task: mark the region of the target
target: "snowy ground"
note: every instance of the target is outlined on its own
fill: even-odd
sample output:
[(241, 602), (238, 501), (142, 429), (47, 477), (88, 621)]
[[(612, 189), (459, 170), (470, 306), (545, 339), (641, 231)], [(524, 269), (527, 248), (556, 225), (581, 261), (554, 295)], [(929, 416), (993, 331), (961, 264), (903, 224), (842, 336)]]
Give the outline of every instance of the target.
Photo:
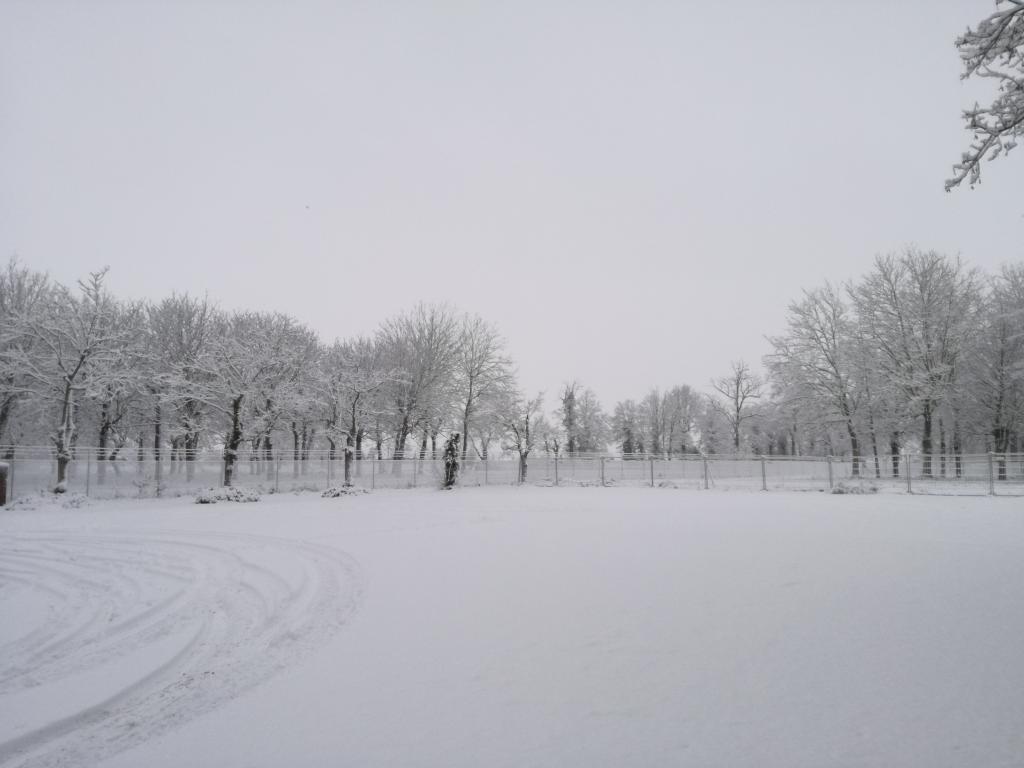
[(15, 766), (588, 766), (1018, 766), (1024, 753), (1024, 510), (1019, 499), (692, 492), (635, 488), (486, 488), (455, 491), (395, 491), (338, 499), (283, 495), (256, 504), (199, 506), (182, 501), (108, 502), (83, 508), (0, 511), (0, 764)]

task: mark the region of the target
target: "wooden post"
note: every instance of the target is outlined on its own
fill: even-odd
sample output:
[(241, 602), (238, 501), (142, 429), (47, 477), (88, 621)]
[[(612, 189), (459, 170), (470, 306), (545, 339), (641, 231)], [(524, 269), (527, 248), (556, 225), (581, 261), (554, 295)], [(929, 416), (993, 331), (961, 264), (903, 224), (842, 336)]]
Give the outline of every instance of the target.
[(832, 461), (832, 456), (830, 455), (826, 457), (827, 461), (828, 477), (828, 486), (830, 490), (834, 488), (834, 481)]
[(605, 487), (605, 457), (600, 457), (600, 469), (601, 485)]
[(708, 459), (706, 455), (701, 458), (703, 458), (703, 465), (704, 487), (705, 490), (709, 489)]
[(650, 484), (653, 489), (654, 485), (654, 459), (652, 456), (649, 461), (650, 463)]
[(280, 470), (281, 456), (278, 452), (275, 463), (275, 468), (274, 483), (275, 493), (279, 491), (279, 476)]
[(766, 476), (766, 460), (764, 455), (761, 455), (760, 458), (761, 469), (762, 483), (762, 490), (765, 491), (767, 490)]
[(375, 489), (375, 477), (376, 459), (371, 459), (371, 489)]
[(904, 470), (906, 477), (908, 494), (912, 494), (912, 471), (909, 452), (903, 454), (904, 458)]
[(554, 469), (555, 485), (558, 486), (559, 484), (558, 461), (558, 456), (556, 452), (554, 459)]

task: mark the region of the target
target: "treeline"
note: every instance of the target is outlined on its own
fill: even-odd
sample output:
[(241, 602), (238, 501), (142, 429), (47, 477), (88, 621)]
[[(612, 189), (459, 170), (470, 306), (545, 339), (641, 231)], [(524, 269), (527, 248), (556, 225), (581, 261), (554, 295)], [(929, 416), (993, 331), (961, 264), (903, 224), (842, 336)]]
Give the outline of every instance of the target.
[(484, 456), (497, 444), (524, 456), (549, 434), (546, 420), (537, 418), (539, 399), (527, 400), (517, 391), (515, 372), (498, 331), (483, 319), (443, 306), (420, 306), (384, 322), (372, 337), (326, 342), (290, 316), (272, 312), (223, 312), (206, 300), (183, 294), (155, 302), (120, 301), (104, 288), (105, 272), (95, 273), (72, 289), (12, 260), (0, 275), (0, 445), (50, 445), (56, 454), (59, 487), (78, 446), (95, 447), (101, 464), (135, 449), (164, 461), (183, 462), (190, 474), (201, 450), (222, 451), (225, 483), (230, 485), (241, 452), (257, 458), (285, 450), (301, 462), (316, 448), (344, 458), (347, 480), (353, 460), (369, 455), (380, 457), (436, 456), (444, 437), (455, 431), (466, 437), (462, 450)]
[[(663, 454), (686, 451), (845, 456), (852, 459), (855, 472), (900, 474), (898, 457), (905, 451), (921, 452), (924, 474), (933, 474), (932, 455), (952, 456), (954, 471), (961, 469), (955, 458), (971, 452), (1015, 453), (1024, 451), (1024, 265), (1006, 266), (997, 275), (985, 275), (957, 258), (911, 248), (875, 259), (872, 269), (859, 280), (807, 290), (788, 307), (785, 332), (769, 339), (773, 351), (764, 358), (765, 375), (754, 372), (743, 362), (734, 363), (729, 374), (712, 381), (707, 396), (681, 385), (663, 393), (655, 390), (639, 401), (618, 402), (613, 417), (614, 438), (624, 449)], [(999, 461), (1000, 476), (1005, 476), (1005, 462)]]
[(448, 435), (460, 434), (463, 456), (487, 457), (494, 450), (518, 456), (524, 479), (530, 452), (576, 455), (617, 449), (628, 455), (671, 457), (692, 452), (847, 456), (857, 471), (899, 471), (898, 456), (908, 450), (921, 452), (929, 475), (932, 455), (1024, 451), (1024, 265), (1015, 265), (989, 276), (945, 255), (911, 249), (879, 258), (860, 280), (808, 290), (788, 307), (786, 331), (771, 339), (762, 374), (740, 361), (702, 392), (685, 384), (617, 403), (609, 416), (593, 391), (575, 380), (561, 387), (549, 417), (541, 395), (527, 397), (517, 385), (514, 367), (498, 330), (483, 319), (443, 305), (423, 305), (384, 321), (372, 336), (327, 342), (288, 315), (270, 312), (224, 312), (207, 300), (182, 294), (156, 302), (122, 301), (106, 291), (103, 271), (69, 288), (12, 260), (0, 274), (0, 446), (49, 444), (57, 456), (59, 482), (78, 445), (95, 447), (101, 463), (136, 450), (187, 468), (204, 449), (220, 451), (229, 485), (240, 455), (267, 457), (286, 451), (299, 462), (318, 449), (345, 462), (346, 479), (359, 458), (435, 458)]

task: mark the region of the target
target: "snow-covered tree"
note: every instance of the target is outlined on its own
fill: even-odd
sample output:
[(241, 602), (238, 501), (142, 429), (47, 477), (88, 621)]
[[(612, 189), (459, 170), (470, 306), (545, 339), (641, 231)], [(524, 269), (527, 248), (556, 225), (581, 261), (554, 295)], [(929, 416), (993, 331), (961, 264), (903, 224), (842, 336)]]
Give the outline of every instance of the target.
[(603, 450), (608, 439), (609, 431), (608, 419), (595, 393), (575, 379), (564, 385), (560, 397), (560, 406), (555, 412), (555, 417), (561, 426), (563, 439), (559, 442), (570, 456), (580, 453), (591, 453)]
[(646, 446), (642, 412), (640, 407), (634, 400), (628, 399), (616, 404), (612, 418), (612, 430), (615, 440), (620, 446), (622, 453), (626, 456), (645, 453)]
[(89, 385), (98, 388), (105, 386), (104, 378), (116, 369), (116, 362), (124, 347), (124, 330), (115, 323), (116, 303), (103, 286), (106, 270), (102, 270), (79, 282), (77, 294), (63, 286), (57, 285), (47, 301), (42, 302), (37, 311), (20, 314), (15, 320), (14, 337), (24, 340), (3, 348), (5, 370), (17, 370), (22, 378), (21, 390), (39, 399), (52, 420), (53, 428), (50, 438), (56, 450), (57, 478), (55, 489), (60, 492), (66, 488), (67, 469), (78, 433), (77, 411), (82, 395)]
[(924, 475), (932, 475), (933, 423), (937, 411), (949, 394), (961, 357), (974, 335), (980, 298), (977, 273), (965, 267), (959, 258), (953, 259), (937, 253), (908, 248), (899, 256), (889, 255), (876, 258), (874, 269), (850, 291), (863, 333), (880, 351), (880, 361), (891, 382), (901, 390), (909, 411), (922, 418), (921, 444)]
[(26, 379), (22, 361), (33, 354), (32, 344), (36, 337), (27, 331), (37, 323), (36, 317), (46, 303), (52, 299), (53, 287), (47, 275), (32, 270), (19, 264), (13, 257), (0, 273), (0, 446), (16, 442), (7, 431), (19, 402), (32, 394), (32, 382)]
[(977, 104), (963, 112), (963, 118), (972, 137), (968, 150), (962, 154), (960, 162), (954, 165), (954, 176), (946, 181), (946, 189), (950, 190), (967, 179), (972, 186), (980, 181), (981, 161), (995, 158), (1010, 151), (1024, 132), (1024, 4), (1019, 0), (996, 0), (996, 11), (955, 39), (964, 68), (962, 80), (975, 76), (996, 82), (996, 96), (990, 104), (983, 106)]
[(528, 459), (531, 452), (540, 442), (546, 426), (543, 410), (543, 395), (539, 392), (533, 399), (527, 399), (521, 396), (514, 397), (509, 401), (507, 410), (501, 416), (503, 426), (505, 430), (504, 450), (516, 452), (519, 459), (519, 468), (518, 479), (520, 484), (527, 481)]
[(476, 429), (481, 410), (486, 410), (488, 401), (494, 401), (515, 386), (514, 376), (511, 360), (505, 355), (504, 342), (497, 329), (478, 316), (463, 315), (460, 323), (457, 355), (455, 361), (455, 375), (456, 393), (462, 425), (462, 457), (464, 461), (471, 441), (471, 430)]
[(169, 438), (172, 460), (183, 462), (188, 480), (194, 476), (195, 461), (206, 427), (207, 412), (201, 395), (212, 373), (202, 366), (210, 351), (215, 331), (216, 312), (208, 299), (176, 294), (146, 307), (149, 365), (153, 375), (147, 386), (155, 395), (159, 408), (171, 410), (166, 415), (162, 410), (153, 430), (161, 431), (158, 423), (170, 418)]
[[(981, 327), (968, 351), (963, 385), (976, 411), (980, 431), (986, 431), (996, 454), (1003, 454), (1011, 450), (1022, 430), (1024, 418), (1024, 265), (1007, 266), (993, 281), (983, 308)], [(1000, 458), (999, 478), (1006, 479), (1005, 459)]]
[(856, 385), (854, 321), (841, 295), (833, 286), (827, 284), (822, 288), (804, 292), (803, 300), (789, 304), (786, 334), (770, 339), (775, 351), (766, 360), (777, 381), (785, 382), (791, 391), (797, 390), (810, 396), (825, 409), (827, 418), (840, 420), (849, 440), (853, 476), (859, 475), (861, 450), (857, 431), (859, 392)]
[(740, 451), (743, 424), (757, 415), (753, 401), (761, 398), (763, 393), (763, 383), (760, 377), (751, 371), (743, 360), (731, 363), (731, 374), (712, 380), (711, 385), (717, 394), (709, 399), (711, 407), (727, 421), (731, 432), (734, 452)]
[(210, 343), (200, 363), (202, 375), (196, 394), (209, 410), (219, 416), (223, 427), (224, 486), (231, 486), (240, 444), (254, 434), (262, 434), (266, 427), (261, 418), (254, 418), (253, 405), (284, 402), (289, 394), (288, 388), (295, 385), (313, 364), (317, 350), (317, 340), (313, 333), (288, 316), (277, 313), (236, 312), (229, 315), (217, 314), (214, 319)]
[(412, 311), (386, 321), (378, 332), (377, 340), (387, 365), (400, 373), (385, 388), (394, 427), (394, 459), (404, 459), (407, 440), (412, 434), (430, 420), (442, 414), (451, 407), (459, 350), (459, 320), (451, 308), (443, 305), (419, 304)]
[(345, 483), (351, 483), (353, 459), (362, 459), (362, 443), (368, 428), (368, 419), (372, 416), (380, 416), (383, 405), (379, 396), (383, 389), (400, 375), (395, 370), (386, 367), (380, 346), (373, 339), (360, 338), (349, 341), (337, 342), (322, 354), (320, 385), (325, 406), (325, 433), (330, 445), (331, 458), (334, 457), (335, 441), (344, 440)]

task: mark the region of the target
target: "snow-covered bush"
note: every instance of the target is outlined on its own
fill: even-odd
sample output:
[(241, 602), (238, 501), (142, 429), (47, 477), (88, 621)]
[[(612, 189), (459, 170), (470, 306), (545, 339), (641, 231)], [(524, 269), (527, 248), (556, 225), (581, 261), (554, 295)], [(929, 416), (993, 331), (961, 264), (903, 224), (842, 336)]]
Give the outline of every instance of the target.
[(43, 508), (53, 508), (58, 506), (65, 509), (79, 509), (91, 504), (91, 500), (82, 493), (58, 494), (53, 492), (40, 491), (36, 494), (20, 497), (9, 501), (3, 509), (18, 510), (33, 510)]
[(226, 502), (256, 502), (260, 500), (261, 496), (257, 490), (251, 489), (245, 489), (234, 487), (220, 487), (200, 490), (195, 497), (195, 503), (200, 504), (212, 504), (223, 501)]
[(360, 488), (350, 485), (343, 485), (341, 486), (332, 486), (321, 493), (322, 498), (336, 498), (346, 496), (353, 496), (371, 493), (368, 489)]
[(831, 493), (836, 494), (864, 494), (877, 493), (879, 489), (877, 485), (870, 483), (841, 481), (832, 488)]

